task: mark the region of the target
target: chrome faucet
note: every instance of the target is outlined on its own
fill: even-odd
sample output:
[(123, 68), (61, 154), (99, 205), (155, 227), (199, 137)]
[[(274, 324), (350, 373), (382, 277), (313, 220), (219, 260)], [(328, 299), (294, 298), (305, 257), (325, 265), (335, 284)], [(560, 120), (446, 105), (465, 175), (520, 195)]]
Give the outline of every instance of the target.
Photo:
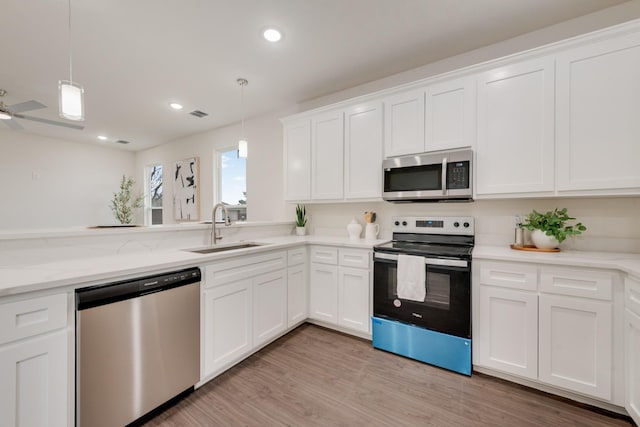
[(212, 246), (216, 244), (218, 240), (222, 239), (222, 237), (216, 229), (216, 217), (215, 215), (218, 208), (221, 207), (223, 211), (224, 218), (224, 222), (225, 226), (230, 226), (231, 223), (226, 206), (222, 203), (218, 203), (213, 207), (212, 214), (212, 219), (211, 242)]

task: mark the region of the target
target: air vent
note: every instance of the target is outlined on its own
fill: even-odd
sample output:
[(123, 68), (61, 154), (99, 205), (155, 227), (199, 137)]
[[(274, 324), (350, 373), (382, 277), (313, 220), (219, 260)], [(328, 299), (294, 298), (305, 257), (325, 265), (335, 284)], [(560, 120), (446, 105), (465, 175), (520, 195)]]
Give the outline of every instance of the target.
[(131, 143), (129, 141), (118, 139), (120, 140), (116, 140), (115, 142), (121, 144), (127, 144)]
[(193, 115), (193, 116), (201, 118), (207, 116), (208, 114), (202, 111), (198, 110), (193, 110), (195, 111), (191, 111), (189, 114)]

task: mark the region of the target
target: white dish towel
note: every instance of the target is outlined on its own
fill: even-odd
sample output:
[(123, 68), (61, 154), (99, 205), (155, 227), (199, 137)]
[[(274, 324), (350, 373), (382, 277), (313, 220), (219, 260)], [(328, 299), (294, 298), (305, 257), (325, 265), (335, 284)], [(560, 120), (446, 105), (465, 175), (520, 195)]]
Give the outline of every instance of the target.
[(401, 299), (424, 302), (426, 295), (426, 272), (424, 258), (419, 256), (399, 254), (397, 264), (397, 297)]

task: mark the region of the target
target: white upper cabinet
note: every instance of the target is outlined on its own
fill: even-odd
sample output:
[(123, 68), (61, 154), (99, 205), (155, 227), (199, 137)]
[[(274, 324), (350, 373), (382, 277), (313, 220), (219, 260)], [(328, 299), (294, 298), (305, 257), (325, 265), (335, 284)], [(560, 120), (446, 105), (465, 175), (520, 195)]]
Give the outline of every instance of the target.
[(333, 111), (328, 113), (312, 117), (311, 124), (311, 196), (313, 200), (343, 199), (343, 170), (344, 120), (342, 111)]
[(309, 119), (306, 119), (291, 123), (286, 123), (283, 128), (284, 138), (284, 156), (285, 178), (285, 196), (286, 200), (308, 200), (311, 196), (311, 127)]
[(476, 83), (474, 77), (468, 77), (448, 81), (428, 86), (426, 90), (425, 127), (425, 138), (424, 151), (432, 151), (465, 147), (471, 147), (475, 146), (476, 130)]
[(344, 197), (348, 199), (381, 198), (382, 190), (382, 170), (383, 146), (382, 123), (382, 104), (377, 102), (354, 106), (345, 111), (345, 133), (344, 150), (345, 160)]
[(385, 157), (419, 153), (424, 152), (425, 118), (425, 93), (423, 89), (392, 95), (384, 100), (384, 127), (385, 131), (384, 150)]
[(640, 36), (636, 34), (591, 44), (559, 54), (557, 58), (557, 83), (558, 191), (586, 191), (593, 190), (594, 194), (603, 194), (602, 190), (619, 194), (640, 193), (640, 170), (638, 163), (640, 156)]
[(478, 195), (518, 193), (525, 196), (529, 193), (543, 193), (553, 194), (554, 184), (554, 58), (546, 57), (497, 68), (480, 74), (478, 78), (478, 130), (476, 174), (476, 186)]

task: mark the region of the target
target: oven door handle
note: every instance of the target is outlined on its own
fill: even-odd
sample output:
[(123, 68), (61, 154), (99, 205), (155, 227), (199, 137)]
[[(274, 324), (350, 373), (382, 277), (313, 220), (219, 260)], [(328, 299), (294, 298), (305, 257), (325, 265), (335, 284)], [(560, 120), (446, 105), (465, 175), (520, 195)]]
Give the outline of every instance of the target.
[[(428, 258), (422, 257), (426, 265), (447, 266), (458, 267), (462, 267), (464, 268), (468, 267), (468, 261), (464, 260), (445, 259), (435, 258)], [(383, 253), (374, 253), (374, 260), (383, 260), (398, 261), (398, 255)]]

